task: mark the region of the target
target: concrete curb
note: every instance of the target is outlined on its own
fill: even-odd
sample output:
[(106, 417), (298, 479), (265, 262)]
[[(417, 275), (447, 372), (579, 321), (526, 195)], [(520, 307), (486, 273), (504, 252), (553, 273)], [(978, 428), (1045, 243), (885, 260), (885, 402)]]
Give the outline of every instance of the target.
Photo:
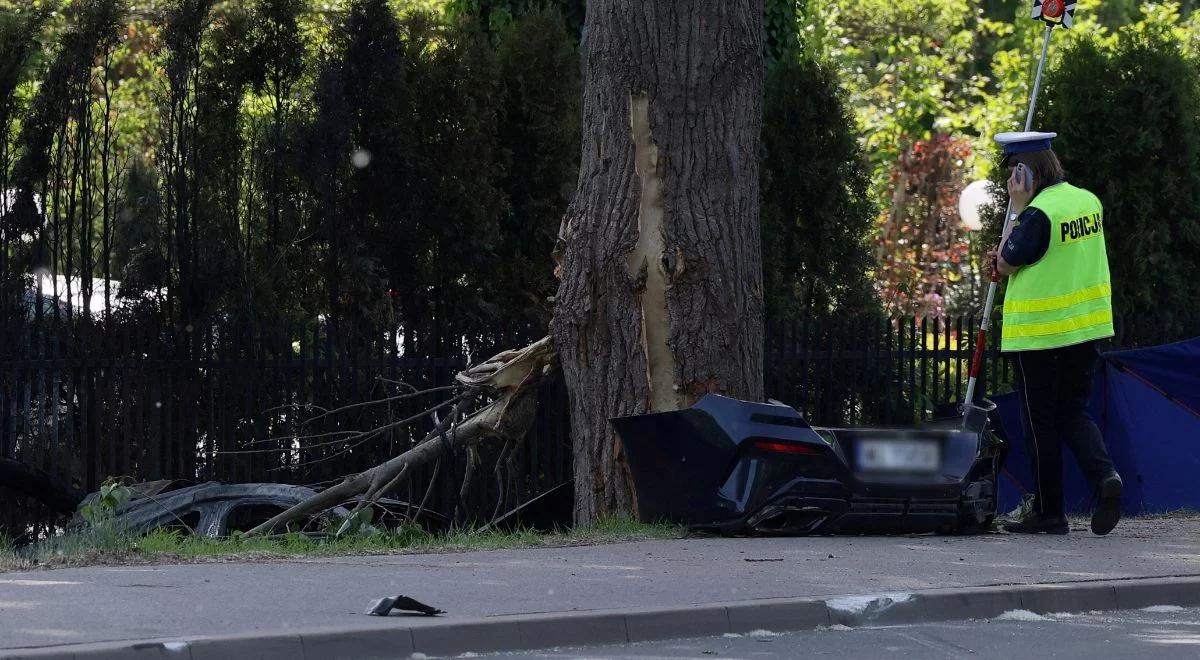
[(0, 651), (0, 658), (80, 660), (138, 659), (203, 660), (225, 658), (331, 660), (406, 657), (414, 653), (435, 656), (573, 646), (589, 646), (768, 630), (778, 632), (809, 630), (829, 625), (887, 625), (990, 618), (1016, 609), (1045, 613), (1132, 609), (1156, 605), (1200, 606), (1200, 575), (1184, 575), (1153, 578), (1024, 585), (1007, 585), (867, 595), (772, 599), (654, 608), (504, 616), (480, 619), (444, 620), (405, 627), (400, 616), (351, 628), (298, 630), (286, 632), (114, 642), (35, 649)]

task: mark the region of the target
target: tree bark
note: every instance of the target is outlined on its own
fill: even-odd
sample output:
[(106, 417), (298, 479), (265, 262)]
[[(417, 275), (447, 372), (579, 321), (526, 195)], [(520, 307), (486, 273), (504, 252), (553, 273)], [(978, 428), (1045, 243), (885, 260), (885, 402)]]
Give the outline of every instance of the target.
[(762, 395), (762, 297), (759, 212), (759, 149), (763, 87), (762, 0), (593, 0), (588, 3), (583, 53), (583, 143), (581, 169), (575, 196), (559, 232), (559, 285), (552, 331), (570, 394), (574, 463), (576, 524), (592, 524), (602, 515), (636, 510), (618, 441), (607, 421), (610, 417), (687, 407), (710, 391), (757, 401)]

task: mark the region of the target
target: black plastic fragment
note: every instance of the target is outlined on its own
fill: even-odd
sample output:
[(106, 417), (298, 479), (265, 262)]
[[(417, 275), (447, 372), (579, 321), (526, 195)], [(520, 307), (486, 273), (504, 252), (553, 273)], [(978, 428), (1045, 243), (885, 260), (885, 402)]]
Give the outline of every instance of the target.
[(368, 615), (377, 616), (388, 616), (392, 610), (415, 612), (429, 616), (445, 614), (443, 610), (432, 607), (407, 596), (400, 595), (395, 597), (384, 597), (374, 602), (367, 612)]

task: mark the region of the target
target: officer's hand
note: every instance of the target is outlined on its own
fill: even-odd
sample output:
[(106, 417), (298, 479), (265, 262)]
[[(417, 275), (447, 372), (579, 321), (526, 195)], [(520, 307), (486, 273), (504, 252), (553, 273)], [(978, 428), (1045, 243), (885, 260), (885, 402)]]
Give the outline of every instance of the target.
[(1018, 166), (1013, 168), (1007, 183), (1007, 187), (1012, 205), (1012, 212), (1018, 214), (1027, 207), (1033, 193), (1033, 183), (1032, 172), (1022, 164), (1018, 164)]
[(986, 256), (988, 267), (989, 265), (989, 273), (992, 280), (999, 280), (1000, 274), (998, 264), (998, 249), (993, 249), (988, 252)]

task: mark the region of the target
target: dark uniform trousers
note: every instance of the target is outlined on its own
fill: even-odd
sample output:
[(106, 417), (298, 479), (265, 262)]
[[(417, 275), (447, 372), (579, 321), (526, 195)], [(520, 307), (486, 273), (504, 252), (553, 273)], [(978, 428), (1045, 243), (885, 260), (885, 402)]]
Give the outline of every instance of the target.
[(1070, 448), (1085, 476), (1094, 485), (1116, 472), (1100, 431), (1085, 410), (1092, 391), (1092, 382), (1099, 354), (1097, 342), (1092, 341), (1061, 348), (1017, 352), (1013, 354), (1027, 450), (1032, 459), (1033, 475), (1037, 495), (1035, 510), (1045, 515), (1060, 516), (1064, 515), (1063, 474), (1063, 444)]

